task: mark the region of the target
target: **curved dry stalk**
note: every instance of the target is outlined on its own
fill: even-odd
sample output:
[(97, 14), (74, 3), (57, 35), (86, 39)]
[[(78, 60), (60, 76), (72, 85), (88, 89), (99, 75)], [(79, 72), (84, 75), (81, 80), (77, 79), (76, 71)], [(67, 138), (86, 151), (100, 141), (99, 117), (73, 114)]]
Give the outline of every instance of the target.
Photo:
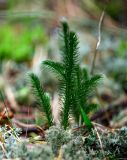
[(6, 155), (6, 151), (3, 143), (0, 141), (0, 145), (4, 155)]
[(98, 39), (96, 43), (96, 47), (94, 53), (93, 62), (92, 60), (91, 74), (92, 76), (94, 73), (95, 63), (97, 55), (97, 52), (101, 42), (101, 30), (104, 17), (105, 13), (105, 11), (103, 11), (100, 18), (98, 28)]
[(94, 128), (96, 132), (97, 137), (100, 144), (100, 148), (101, 148), (104, 159), (105, 160), (106, 160), (104, 149), (100, 136), (98, 131), (96, 127), (94, 125)]

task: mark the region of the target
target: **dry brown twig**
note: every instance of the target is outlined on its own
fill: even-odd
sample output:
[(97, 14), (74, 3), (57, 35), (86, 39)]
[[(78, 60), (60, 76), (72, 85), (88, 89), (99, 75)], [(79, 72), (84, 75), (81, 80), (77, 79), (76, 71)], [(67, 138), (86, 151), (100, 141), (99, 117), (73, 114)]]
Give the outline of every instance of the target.
[(22, 129), (22, 132), (25, 132), (26, 135), (26, 131), (29, 132), (37, 132), (41, 133), (42, 137), (45, 137), (45, 131), (43, 131), (47, 128), (43, 128), (35, 124), (26, 124), (19, 121), (13, 118), (12, 121), (16, 126)]

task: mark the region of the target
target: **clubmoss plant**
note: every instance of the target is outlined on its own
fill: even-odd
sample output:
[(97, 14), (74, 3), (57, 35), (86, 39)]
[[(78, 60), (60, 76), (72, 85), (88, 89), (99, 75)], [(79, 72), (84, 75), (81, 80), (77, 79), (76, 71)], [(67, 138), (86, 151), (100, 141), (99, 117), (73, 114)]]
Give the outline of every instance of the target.
[(46, 115), (48, 121), (48, 125), (51, 126), (53, 122), (52, 119), (51, 107), (50, 102), (50, 98), (48, 94), (44, 92), (44, 91), (39, 80), (38, 76), (36, 76), (36, 75), (32, 73), (28, 76), (30, 76), (31, 83), (33, 88), (34, 94), (36, 97), (38, 103), (40, 107), (44, 112)]
[[(69, 123), (69, 117), (72, 116), (74, 117), (76, 123), (79, 124), (79, 121), (81, 117), (81, 122), (84, 122), (87, 127), (87, 128), (91, 129), (92, 127), (92, 123), (87, 114), (96, 106), (93, 104), (88, 104), (89, 96), (93, 90), (97, 85), (101, 77), (100, 75), (95, 75), (91, 77), (87, 75), (89, 74), (85, 68), (81, 69), (79, 61), (78, 42), (78, 38), (75, 32), (71, 31), (70, 30), (68, 25), (66, 21), (62, 22), (62, 30), (60, 35), (61, 39), (61, 62), (56, 62), (49, 60), (44, 61), (43, 60), (42, 65), (43, 70), (44, 68), (48, 69), (52, 72), (58, 77), (60, 86), (59, 89), (60, 97), (62, 102), (61, 111), (61, 124), (64, 128), (65, 129), (68, 127)], [(51, 115), (51, 111), (49, 100), (48, 98), (48, 105), (44, 105), (47, 104), (47, 98), (44, 98), (46, 94), (44, 92), (36, 75), (30, 73), (30, 77), (32, 81), (32, 85), (35, 91), (36, 97), (42, 101), (39, 100), (41, 106), (43, 106), (45, 112), (49, 123), (51, 125), (52, 120), (51, 116), (50, 117), (48, 116)], [(48, 113), (49, 109), (50, 110), (50, 114)]]

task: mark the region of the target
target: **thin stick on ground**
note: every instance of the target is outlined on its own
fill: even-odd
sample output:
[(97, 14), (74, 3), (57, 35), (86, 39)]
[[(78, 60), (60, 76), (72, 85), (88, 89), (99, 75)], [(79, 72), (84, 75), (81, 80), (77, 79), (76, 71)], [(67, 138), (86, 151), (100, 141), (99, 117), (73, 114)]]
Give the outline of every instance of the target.
[(3, 143), (1, 142), (0, 141), (0, 145), (4, 155), (6, 155), (6, 151)]
[(104, 150), (102, 142), (98, 131), (96, 127), (94, 125), (94, 128), (96, 132), (97, 137), (100, 144), (100, 148), (101, 148), (104, 159), (105, 160), (106, 159)]
[(97, 41), (95, 50), (93, 59), (92, 64), (91, 71), (91, 75), (95, 74), (94, 73), (95, 63), (97, 55), (97, 52), (101, 42), (101, 33), (102, 25), (105, 13), (105, 11), (103, 11), (100, 18), (98, 28), (98, 40)]

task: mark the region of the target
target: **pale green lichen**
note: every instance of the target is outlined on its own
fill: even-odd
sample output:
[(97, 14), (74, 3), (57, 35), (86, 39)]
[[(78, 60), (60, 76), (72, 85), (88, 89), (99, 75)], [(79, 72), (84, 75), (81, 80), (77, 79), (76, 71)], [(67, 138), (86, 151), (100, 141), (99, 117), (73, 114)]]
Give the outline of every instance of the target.
[[(60, 151), (61, 151), (62, 160), (94, 160), (92, 159), (101, 160), (105, 158), (106, 158), (110, 160), (116, 160), (122, 158), (126, 158), (127, 156), (127, 127), (124, 127), (113, 132), (104, 131), (104, 132), (99, 131), (101, 142), (103, 146), (103, 152), (100, 143), (97, 137), (96, 130), (93, 129), (89, 134), (84, 136), (84, 135), (77, 131), (72, 133), (68, 130), (65, 131), (64, 129), (58, 126), (53, 126), (46, 131), (46, 138), (47, 144), (41, 144), (37, 145), (37, 144), (32, 145), (32, 148), (28, 146), (29, 142), (21, 140), (18, 143), (17, 139), (13, 133), (12, 135), (12, 129), (9, 133), (6, 127), (0, 129), (0, 131), (5, 141), (4, 142), (6, 152), (4, 155), (2, 149), (0, 149), (0, 159), (6, 158), (11, 159), (15, 159), (17, 158), (21, 160), (36, 160), (34, 159), (41, 160), (52, 160), (59, 155)], [(19, 130), (15, 129), (15, 132), (18, 136), (18, 131)]]

